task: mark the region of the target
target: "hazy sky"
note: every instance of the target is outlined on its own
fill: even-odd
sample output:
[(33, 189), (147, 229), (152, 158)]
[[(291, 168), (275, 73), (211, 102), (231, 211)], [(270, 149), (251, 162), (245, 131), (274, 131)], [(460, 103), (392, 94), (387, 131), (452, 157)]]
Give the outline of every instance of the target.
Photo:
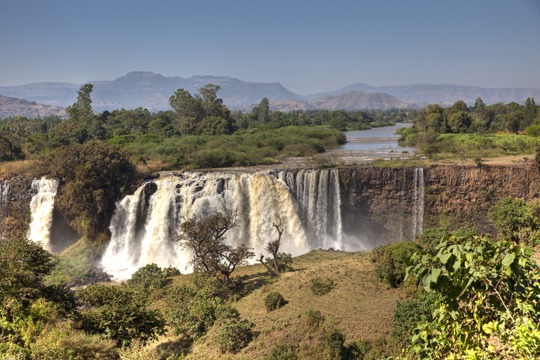
[(247, 81), (280, 82), (291, 91), (306, 94), (336, 89), (353, 83), (364, 82), (377, 86), (416, 83), (476, 85), (486, 87), (540, 87), (540, 0), (305, 0), (0, 0), (0, 86), (46, 81), (56, 81), (81, 83), (94, 80), (112, 80), (131, 71), (152, 71), (167, 76), (218, 75), (231, 76)]

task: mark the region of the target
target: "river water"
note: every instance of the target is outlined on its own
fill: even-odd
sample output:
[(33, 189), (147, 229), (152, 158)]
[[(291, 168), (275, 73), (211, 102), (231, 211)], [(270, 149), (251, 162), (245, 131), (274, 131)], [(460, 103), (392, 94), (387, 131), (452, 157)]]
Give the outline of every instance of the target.
[(400, 159), (412, 157), (416, 151), (414, 148), (402, 147), (398, 145), (399, 135), (395, 132), (400, 128), (413, 126), (408, 123), (398, 123), (393, 126), (375, 128), (367, 130), (351, 131), (344, 132), (348, 141), (341, 146), (328, 152), (328, 156), (335, 156), (340, 158), (347, 163), (357, 163), (368, 162), (379, 159)]

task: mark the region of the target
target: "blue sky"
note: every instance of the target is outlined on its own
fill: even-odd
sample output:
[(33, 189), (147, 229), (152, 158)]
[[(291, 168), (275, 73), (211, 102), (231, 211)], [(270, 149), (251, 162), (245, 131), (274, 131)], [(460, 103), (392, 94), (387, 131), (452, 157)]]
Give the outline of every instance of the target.
[(0, 0), (0, 86), (13, 85), (44, 81), (53, 81), (81, 83), (96, 80), (112, 80), (131, 71), (151, 71), (168, 76), (217, 75), (232, 76), (246, 81), (279, 82), (292, 91), (303, 94), (332, 90), (354, 83), (363, 82), (376, 86), (421, 83), (439, 84), (444, 83), (494, 87), (540, 87), (540, 0), (335, 0), (331, 1), (265, 0)]

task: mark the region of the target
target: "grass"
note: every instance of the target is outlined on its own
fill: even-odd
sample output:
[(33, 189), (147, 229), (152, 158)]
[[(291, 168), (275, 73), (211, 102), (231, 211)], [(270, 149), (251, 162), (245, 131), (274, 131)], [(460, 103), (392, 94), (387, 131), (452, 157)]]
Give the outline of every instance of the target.
[[(249, 294), (232, 304), (239, 310), (241, 316), (255, 324), (254, 329), (258, 334), (248, 346), (237, 354), (224, 356), (220, 353), (212, 339), (214, 335), (212, 330), (194, 346), (187, 359), (213, 358), (248, 359), (264, 358), (277, 344), (295, 344), (299, 346), (300, 358), (320, 358), (320, 335), (306, 324), (306, 313), (310, 310), (319, 311), (324, 317), (326, 326), (338, 328), (346, 337), (347, 342), (363, 339), (371, 341), (376, 341), (389, 335), (391, 331), (393, 310), (396, 302), (406, 296), (402, 289), (390, 289), (377, 279), (369, 253), (333, 252), (318, 250), (294, 259), (294, 271), (283, 274), (279, 280), (271, 281), (264, 273), (264, 268), (260, 265), (254, 265), (238, 269), (236, 276), (244, 276), (248, 285), (253, 282), (258, 282), (258, 286)], [(314, 295), (311, 291), (311, 280), (318, 277), (332, 279), (336, 285), (331, 292), (322, 296)], [(285, 306), (269, 313), (265, 307), (265, 298), (272, 291), (279, 291), (288, 302)], [(188, 275), (174, 279), (177, 285), (189, 279)]]
[(17, 161), (0, 162), (0, 176), (8, 175), (12, 174), (17, 175), (24, 175), (33, 176), (36, 172), (37, 167), (38, 165), (35, 161), (31, 160), (20, 160)]
[(442, 134), (437, 137), (436, 145), (439, 151), (433, 156), (437, 158), (459, 157), (464, 158), (497, 157), (511, 155), (530, 154), (534, 153), (537, 147), (540, 146), (540, 138), (526, 135), (512, 134)]

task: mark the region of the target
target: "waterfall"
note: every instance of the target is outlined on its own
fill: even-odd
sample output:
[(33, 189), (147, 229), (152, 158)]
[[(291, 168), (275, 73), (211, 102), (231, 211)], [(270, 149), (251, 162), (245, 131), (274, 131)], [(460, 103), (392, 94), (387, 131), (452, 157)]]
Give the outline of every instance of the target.
[(413, 240), (417, 235), (422, 234), (423, 228), (424, 206), (425, 201), (424, 178), (424, 173), (423, 168), (415, 168), (414, 175), (414, 185), (413, 212), (412, 235)]
[(51, 251), (50, 236), (52, 225), (54, 205), (54, 200), (58, 186), (58, 180), (54, 179), (47, 179), (44, 177), (40, 179), (34, 179), (31, 185), (32, 194), (33, 194), (30, 204), (31, 220), (29, 230), (28, 238), (33, 241), (41, 243), (44, 249)]
[(231, 245), (246, 244), (258, 255), (262, 253), (267, 242), (274, 239), (276, 235), (272, 225), (279, 217), (284, 230), (282, 238), (282, 251), (298, 255), (310, 249), (292, 197), (286, 184), (278, 178), (267, 173), (243, 174), (213, 172), (211, 173), (185, 173), (180, 176), (172, 176), (156, 180), (153, 194), (145, 193), (151, 185), (145, 184), (132, 195), (127, 196), (117, 203), (110, 227), (111, 239), (102, 259), (103, 269), (118, 279), (128, 279), (136, 269), (150, 263), (157, 263), (160, 267), (173, 266), (183, 271), (190, 271), (189, 264), (192, 255), (177, 242), (182, 222), (195, 216), (205, 217), (217, 211), (227, 215), (237, 214), (238, 225), (225, 234), (226, 241)]
[(310, 244), (312, 248), (316, 248), (320, 247), (325, 248), (344, 249), (342, 233), (341, 206), (341, 200), (339, 180), (339, 174), (337, 170), (323, 169), (325, 170), (299, 170), (295, 175), (289, 171), (283, 171), (278, 174), (279, 178), (286, 183), (297, 203), (296, 208), (308, 237), (311, 239)]
[[(349, 251), (366, 250), (399, 238), (399, 233), (393, 234), (394, 238), (387, 238), (380, 223), (374, 223), (370, 212), (363, 208), (354, 213), (342, 213), (342, 200), (346, 199), (350, 210), (351, 193), (342, 199), (339, 170), (333, 169), (301, 169), (293, 170), (246, 172), (187, 172), (180, 175), (168, 175), (144, 184), (132, 195), (128, 195), (118, 202), (110, 224), (111, 239), (102, 258), (102, 265), (105, 271), (120, 280), (127, 279), (140, 267), (155, 262), (159, 267), (175, 266), (183, 272), (190, 271), (191, 254), (178, 241), (183, 221), (196, 216), (203, 218), (215, 212), (237, 216), (237, 226), (225, 234), (226, 242), (231, 245), (245, 244), (254, 251), (257, 257), (265, 253), (264, 246), (278, 235), (272, 224), (281, 222), (283, 230), (281, 251), (297, 256), (314, 249), (329, 248)], [(405, 233), (401, 224), (412, 223), (412, 235), (419, 234), (422, 230), (424, 199), (424, 187), (423, 168), (414, 169), (414, 185), (405, 177), (398, 185), (398, 195), (412, 200), (412, 211), (405, 212), (402, 208), (396, 209), (400, 227), (394, 227), (397, 232)], [(407, 192), (415, 197), (405, 196)], [(373, 205), (365, 203), (366, 208)]]
[(8, 182), (6, 181), (2, 181), (4, 182), (0, 182), (0, 212), (3, 212), (7, 207), (9, 200), (10, 190), (10, 186)]

